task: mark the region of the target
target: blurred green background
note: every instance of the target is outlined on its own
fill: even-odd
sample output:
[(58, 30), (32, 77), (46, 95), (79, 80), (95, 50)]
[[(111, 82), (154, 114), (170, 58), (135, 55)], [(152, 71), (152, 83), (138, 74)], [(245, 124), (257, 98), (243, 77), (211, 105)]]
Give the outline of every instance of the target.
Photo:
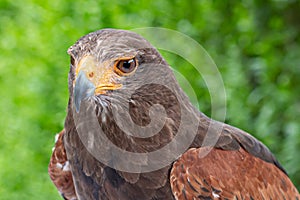
[[(168, 0), (156, 1), (106, 0), (98, 1), (88, 0), (79, 2), (55, 0), (1, 0), (0, 5), (0, 113), (0, 199), (61, 199), (47, 175), (47, 167), (54, 142), (54, 135), (63, 128), (68, 95), (67, 86), (67, 75), (69, 68), (69, 58), (66, 51), (79, 37), (89, 32), (107, 27), (126, 29), (153, 26), (174, 29), (186, 34), (199, 42), (208, 52), (216, 63), (223, 77), (227, 95), (227, 115), (226, 122), (245, 130), (261, 140), (271, 149), (286, 169), (296, 186), (300, 189), (300, 22), (300, 2), (295, 0), (262, 1), (258, 0), (236, 1), (198, 1), (190, 0), (180, 1)], [(201, 110), (210, 116), (210, 97), (204, 82), (198, 73), (193, 73), (193, 68), (176, 57), (165, 53), (167, 61), (173, 66), (189, 79), (196, 90)]]

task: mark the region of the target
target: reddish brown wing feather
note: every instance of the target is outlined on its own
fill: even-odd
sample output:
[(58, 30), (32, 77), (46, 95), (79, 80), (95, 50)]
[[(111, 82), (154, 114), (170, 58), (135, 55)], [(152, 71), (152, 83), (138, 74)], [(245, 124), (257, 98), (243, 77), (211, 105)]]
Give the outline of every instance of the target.
[(210, 151), (209, 154), (201, 158), (204, 153), (210, 149), (206, 148), (193, 148), (184, 153), (174, 164), (170, 176), (170, 181), (173, 194), (179, 200), (214, 199), (243, 199), (247, 200), (254, 199), (300, 199), (300, 196), (295, 187), (288, 177), (282, 171), (272, 164), (253, 156), (241, 148), (236, 151), (227, 151), (215, 148)]
[(58, 135), (55, 145), (48, 168), (48, 172), (52, 181), (64, 199), (69, 200), (75, 200), (77, 199), (74, 186), (73, 181), (72, 175), (69, 166), (69, 164), (63, 143), (63, 136), (65, 132), (63, 129)]

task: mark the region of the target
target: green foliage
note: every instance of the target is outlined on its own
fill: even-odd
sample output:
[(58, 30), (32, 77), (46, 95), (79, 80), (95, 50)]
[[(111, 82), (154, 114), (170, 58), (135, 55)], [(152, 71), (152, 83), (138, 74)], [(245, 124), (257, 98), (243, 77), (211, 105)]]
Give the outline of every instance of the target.
[[(177, 30), (190, 36), (199, 42), (210, 54), (219, 68), (225, 84), (227, 95), (227, 122), (251, 133), (265, 143), (274, 153), (289, 173), (294, 183), (300, 188), (300, 121), (300, 48), (299, 1), (288, 0), (282, 1), (260, 1), (256, 0), (242, 1), (212, 1), (174, 0), (156, 1), (108, 0), (96, 1), (46, 0), (42, 1), (32, 0), (1, 0), (0, 5), (0, 45), (1, 49), (0, 60), (0, 86), (1, 90), (0, 111), (0, 199), (60, 199), (47, 174), (47, 167), (54, 142), (54, 134), (62, 129), (65, 115), (68, 95), (67, 86), (67, 75), (69, 67), (69, 59), (66, 53), (67, 48), (81, 36), (89, 32), (107, 27), (126, 29), (153, 26), (163, 27)], [(200, 75), (194, 72), (192, 66), (176, 56), (163, 52), (170, 64), (187, 77), (197, 92), (200, 107), (203, 112), (210, 116), (210, 97), (205, 84)]]

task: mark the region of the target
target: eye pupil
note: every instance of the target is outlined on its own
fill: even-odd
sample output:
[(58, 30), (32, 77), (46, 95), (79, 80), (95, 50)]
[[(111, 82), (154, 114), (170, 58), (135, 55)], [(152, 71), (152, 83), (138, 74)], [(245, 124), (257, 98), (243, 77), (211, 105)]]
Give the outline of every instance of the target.
[(136, 61), (133, 57), (132, 59), (126, 60), (122, 60), (117, 63), (117, 67), (120, 72), (125, 74), (128, 73), (132, 72), (135, 69), (136, 65)]
[(124, 61), (123, 64), (123, 68), (128, 69), (130, 69), (131, 65), (132, 66), (131, 62), (132, 64), (132, 60), (128, 61)]

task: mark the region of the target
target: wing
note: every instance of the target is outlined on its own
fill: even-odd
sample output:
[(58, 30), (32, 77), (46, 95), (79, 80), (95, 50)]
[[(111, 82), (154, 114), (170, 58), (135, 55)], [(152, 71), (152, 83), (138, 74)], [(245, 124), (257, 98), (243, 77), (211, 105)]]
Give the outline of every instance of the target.
[(57, 188), (62, 197), (67, 200), (77, 200), (71, 172), (69, 166), (69, 162), (67, 159), (67, 157), (63, 143), (63, 136), (66, 130), (62, 130), (59, 134), (56, 135), (56, 141), (48, 168), (48, 172), (52, 181)]
[(252, 155), (242, 148), (235, 150), (224, 150), (216, 148), (209, 149), (208, 147), (203, 147), (199, 148), (191, 148), (178, 159), (173, 165), (170, 176), (170, 181), (173, 194), (179, 200), (214, 199), (287, 199), (300, 199), (300, 196), (295, 187), (286, 174), (275, 165)]

